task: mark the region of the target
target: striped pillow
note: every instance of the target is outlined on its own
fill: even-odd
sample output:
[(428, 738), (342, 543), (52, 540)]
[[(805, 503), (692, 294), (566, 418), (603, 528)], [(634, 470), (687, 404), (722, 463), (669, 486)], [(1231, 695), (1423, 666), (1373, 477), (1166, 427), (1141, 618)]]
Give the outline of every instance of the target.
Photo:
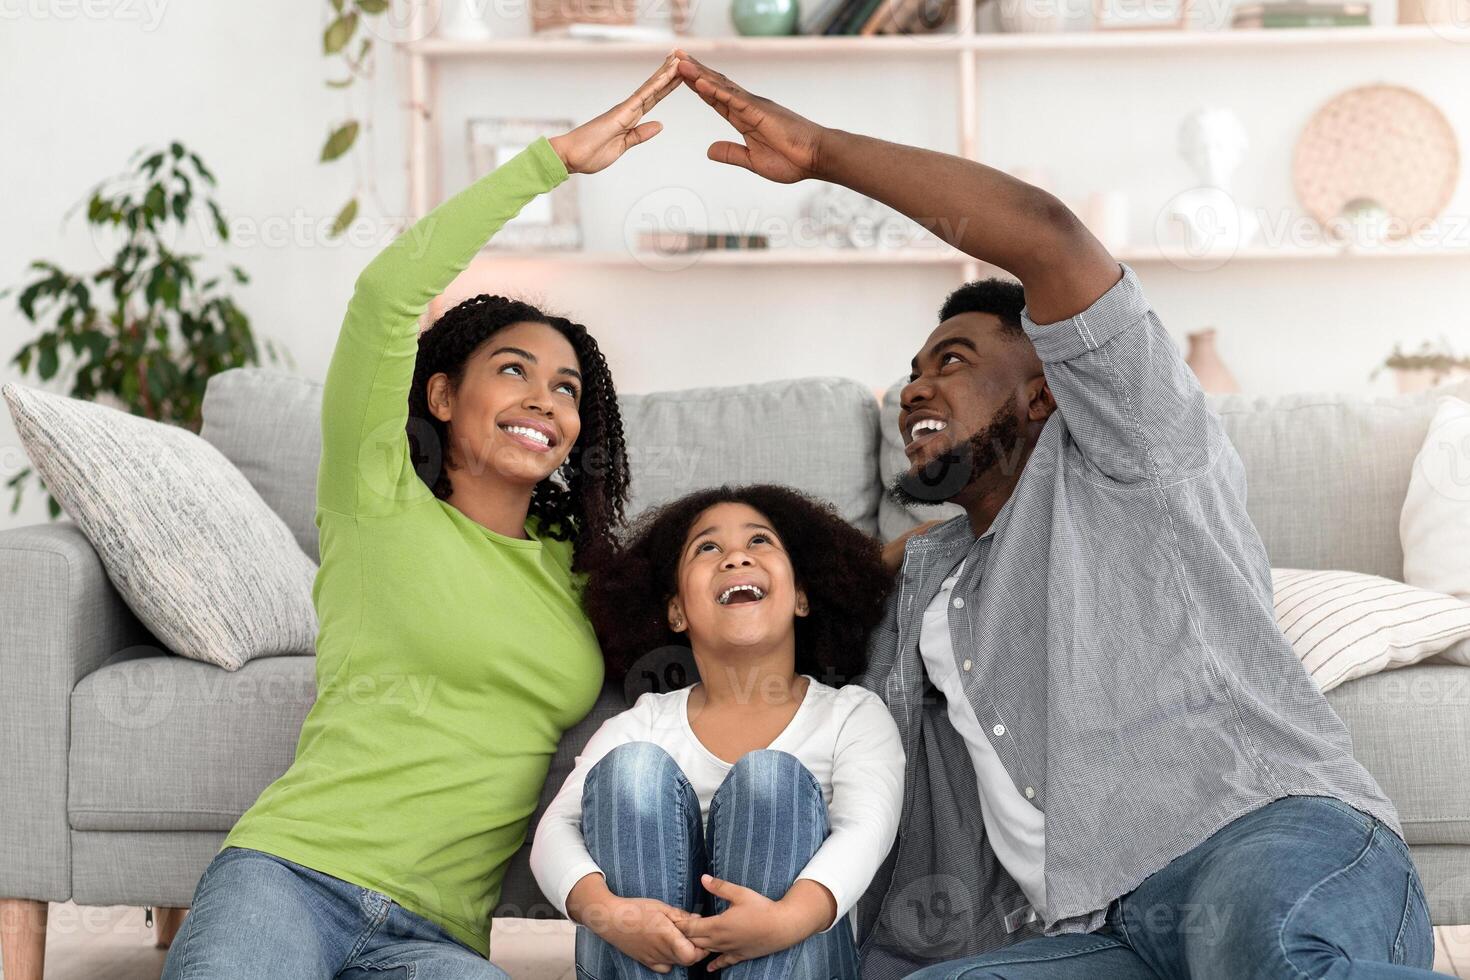
[(1389, 579), (1350, 571), (1320, 571), (1272, 569), (1276, 621), (1315, 682), (1325, 692), (1350, 679), (1419, 662), (1470, 637), (1470, 605), (1456, 598), (1410, 586)]

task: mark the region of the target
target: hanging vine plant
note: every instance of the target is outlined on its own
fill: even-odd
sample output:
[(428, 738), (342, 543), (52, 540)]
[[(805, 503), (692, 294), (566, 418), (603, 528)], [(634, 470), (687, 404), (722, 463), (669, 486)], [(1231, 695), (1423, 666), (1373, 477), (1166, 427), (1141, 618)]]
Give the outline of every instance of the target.
[[(368, 82), (374, 77), (375, 55), (372, 33), (368, 28), (368, 18), (378, 18), (389, 9), (389, 0), (328, 0), (328, 22), (322, 37), (323, 53), (346, 72), (343, 77), (327, 79), (328, 88), (343, 90), (347, 95), (348, 110), (346, 117), (331, 127), (320, 152), (320, 163), (330, 163), (358, 150), (362, 144), (359, 137), (370, 128), (369, 112), (354, 112), (351, 91), (358, 82)], [(329, 231), (331, 237), (340, 237), (357, 217), (363, 196), (376, 193), (370, 164), (364, 164), (359, 156), (351, 196), (339, 209)]]

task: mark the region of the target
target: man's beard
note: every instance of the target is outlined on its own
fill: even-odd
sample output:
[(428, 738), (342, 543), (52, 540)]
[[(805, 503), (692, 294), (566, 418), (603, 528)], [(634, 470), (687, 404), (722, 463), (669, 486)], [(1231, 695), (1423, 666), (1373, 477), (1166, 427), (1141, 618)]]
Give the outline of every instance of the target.
[(1014, 466), (1022, 436), (1017, 399), (1014, 395), (992, 416), (989, 424), (962, 443), (947, 450), (917, 468), (911, 467), (898, 477), (887, 490), (890, 499), (902, 506), (929, 506), (951, 501), (998, 467)]

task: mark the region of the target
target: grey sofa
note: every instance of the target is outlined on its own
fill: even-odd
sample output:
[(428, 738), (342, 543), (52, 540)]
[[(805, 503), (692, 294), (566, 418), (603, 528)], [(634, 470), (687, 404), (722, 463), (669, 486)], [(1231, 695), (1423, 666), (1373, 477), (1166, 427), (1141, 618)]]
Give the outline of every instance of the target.
[[(0, 532), (0, 897), (105, 904), (184, 906), (228, 827), (293, 757), (298, 730), (314, 694), (312, 656), (255, 659), (235, 674), (172, 655), (147, 633), (112, 589), (94, 551), (72, 523), (61, 522)], [(828, 499), (857, 526), (888, 539), (919, 519), (883, 499), (882, 486), (902, 464), (892, 394), (882, 406), (867, 387), (839, 379), (807, 379), (762, 385), (624, 397), (623, 408), (634, 476), (632, 512), (698, 487), (725, 481), (786, 482)], [(1226, 398), (1215, 403), (1250, 473), (1250, 510), (1276, 566), (1350, 569), (1398, 578), (1403, 564), (1396, 527), (1412, 464), (1434, 409), (1429, 396), (1366, 400), (1334, 396), (1297, 396), (1271, 400)], [(1420, 665), (1347, 683), (1328, 696), (1353, 735), (1355, 751), (1397, 804), (1438, 925), (1470, 923), (1470, 667)], [(218, 375), (209, 384), (203, 435), (236, 464), (289, 525), (304, 550), (317, 555), (312, 513), (319, 438), (320, 385), (287, 375), (249, 368)], [(590, 716), (563, 739), (542, 797), (543, 808), (593, 729), (628, 703), (622, 686), (608, 686)], [(499, 915), (536, 917), (554, 915), (529, 874), (524, 847), (506, 878)]]

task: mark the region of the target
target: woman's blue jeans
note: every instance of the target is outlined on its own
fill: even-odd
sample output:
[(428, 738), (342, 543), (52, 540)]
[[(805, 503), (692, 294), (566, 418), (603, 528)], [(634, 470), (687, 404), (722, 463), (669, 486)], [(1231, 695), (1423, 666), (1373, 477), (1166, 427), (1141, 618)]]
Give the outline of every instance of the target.
[[(830, 832), (826, 807), (818, 780), (792, 755), (771, 749), (748, 753), (735, 764), (711, 801), (707, 835), (703, 832), (699, 799), (678, 764), (660, 747), (647, 741), (619, 745), (595, 764), (583, 789), (582, 824), (587, 847), (606, 877), (608, 887), (617, 896), (655, 899), (683, 910), (717, 915), (729, 904), (706, 893), (699, 881), (703, 872), (754, 890), (771, 899), (781, 899)], [(857, 976), (857, 956), (850, 922), (846, 916), (831, 929), (784, 950), (720, 970), (722, 980), (850, 980)], [(580, 925), (576, 937), (577, 974), (581, 980), (677, 980), (706, 975), (702, 965), (659, 975)]]
[(911, 975), (909, 980), (1235, 980), (1417, 980), (1432, 977), (1434, 945), (1426, 899), (1405, 843), (1378, 820), (1329, 797), (1286, 797), (1240, 817), (1112, 904), (1105, 927), (1095, 933), (1034, 938), (974, 958), (929, 967)]
[(257, 850), (231, 846), (216, 854), (196, 886), (192, 905), (167, 957), (161, 980), (438, 980), (510, 980), (507, 974), (439, 926), (391, 901), (387, 896)]

